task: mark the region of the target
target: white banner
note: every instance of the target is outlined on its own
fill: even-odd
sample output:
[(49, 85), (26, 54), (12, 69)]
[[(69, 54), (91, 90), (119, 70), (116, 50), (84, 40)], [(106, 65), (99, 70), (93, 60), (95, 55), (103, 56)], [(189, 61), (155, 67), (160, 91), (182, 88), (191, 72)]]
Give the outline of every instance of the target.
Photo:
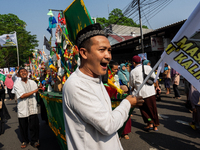
[(163, 68), (161, 64), (165, 64), (163, 63), (165, 62), (178, 72), (185, 78), (200, 92), (200, 19), (199, 21), (200, 15), (200, 3), (199, 3), (187, 20), (176, 35), (168, 46), (163, 54), (162, 54), (161, 58), (164, 61), (160, 64), (159, 69)]
[(5, 76), (7, 74), (9, 74), (9, 69), (8, 68), (4, 68), (4, 72)]
[(17, 41), (16, 32), (13, 34), (4, 34), (0, 36), (0, 46), (2, 47), (13, 46), (17, 46)]

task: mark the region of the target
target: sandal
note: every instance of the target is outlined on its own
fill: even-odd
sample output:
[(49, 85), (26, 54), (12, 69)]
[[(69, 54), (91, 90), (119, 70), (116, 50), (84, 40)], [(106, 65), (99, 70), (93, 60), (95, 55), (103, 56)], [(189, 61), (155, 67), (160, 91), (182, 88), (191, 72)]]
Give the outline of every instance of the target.
[[(153, 130), (153, 124), (150, 124), (147, 126), (143, 128), (148, 131), (149, 130)], [(152, 127), (149, 126), (152, 125)]]
[(36, 142), (33, 144), (32, 145), (34, 148), (38, 148), (40, 146), (38, 142)]
[(159, 131), (158, 130), (157, 126), (154, 126), (153, 130), (155, 131)]
[(23, 149), (26, 148), (28, 144), (25, 142), (24, 141), (21, 145), (22, 150)]
[(123, 137), (127, 140), (129, 140), (130, 139), (128, 135), (126, 135)]

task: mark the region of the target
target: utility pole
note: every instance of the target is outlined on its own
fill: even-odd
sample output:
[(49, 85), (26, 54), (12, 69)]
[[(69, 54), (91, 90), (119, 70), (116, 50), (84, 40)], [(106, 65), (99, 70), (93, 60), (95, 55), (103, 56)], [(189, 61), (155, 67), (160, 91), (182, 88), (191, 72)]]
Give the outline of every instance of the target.
[(108, 17), (109, 15), (109, 4), (108, 6)]
[(140, 0), (138, 0), (138, 4), (139, 16), (140, 27), (141, 41), (141, 45), (142, 53), (144, 53), (144, 48), (143, 39), (142, 26), (141, 14), (140, 9)]

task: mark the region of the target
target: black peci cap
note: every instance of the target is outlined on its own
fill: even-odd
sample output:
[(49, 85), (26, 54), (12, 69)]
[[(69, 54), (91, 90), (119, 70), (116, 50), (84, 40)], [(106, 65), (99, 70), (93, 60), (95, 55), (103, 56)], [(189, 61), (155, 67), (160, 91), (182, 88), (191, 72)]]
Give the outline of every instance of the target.
[(99, 23), (94, 23), (96, 24), (92, 24), (86, 27), (80, 31), (78, 33), (76, 37), (76, 44), (79, 49), (80, 47), (80, 45), (86, 40), (94, 36), (101, 35), (106, 37), (106, 35), (102, 29)]
[(19, 71), (25, 69), (27, 71), (26, 69), (22, 67), (23, 68), (19, 68), (18, 73), (21, 72)]

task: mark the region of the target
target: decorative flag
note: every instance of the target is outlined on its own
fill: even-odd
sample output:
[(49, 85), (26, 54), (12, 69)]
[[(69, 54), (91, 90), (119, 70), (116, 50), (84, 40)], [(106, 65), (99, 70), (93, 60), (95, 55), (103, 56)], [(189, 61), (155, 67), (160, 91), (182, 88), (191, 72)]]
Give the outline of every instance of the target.
[(5, 75), (1, 73), (0, 74), (0, 81), (6, 82), (5, 81)]
[(51, 46), (45, 36), (44, 37), (44, 44), (42, 44), (46, 46), (46, 50), (47, 48), (50, 52), (51, 50)]
[(13, 34), (4, 34), (0, 36), (0, 46), (2, 47), (13, 46), (17, 46), (17, 41), (16, 32)]
[(63, 17), (62, 19), (62, 14), (60, 13), (58, 13), (58, 23), (62, 23), (60, 24), (65, 25), (66, 23), (65, 19)]
[(55, 18), (56, 17), (49, 17), (49, 28), (56, 28), (56, 24), (57, 22)]
[(48, 27), (47, 30), (52, 36), (52, 28)]
[(56, 30), (55, 37), (56, 35), (56, 41), (57, 43), (61, 43), (61, 37), (62, 35), (61, 34), (62, 30), (59, 25), (57, 25)]
[(68, 31), (66, 27), (65, 30), (65, 34), (68, 35)]
[(47, 14), (47, 15), (52, 16), (54, 16), (52, 10), (50, 10)]
[(54, 24), (58, 23), (57, 22), (55, 18), (56, 17), (52, 17), (52, 22), (50, 23)]
[(15, 71), (15, 67), (10, 67), (10, 74), (13, 74)]
[(166, 49), (163, 53), (161, 57), (162, 61), (163, 60), (159, 67), (158, 70), (157, 77), (159, 73), (159, 72), (164, 70), (164, 68), (161, 64), (164, 64), (165, 62), (182, 75), (187, 80), (200, 92), (200, 85), (199, 87), (200, 81), (200, 20), (199, 22), (200, 14), (200, 2), (195, 9), (181, 28)]
[(88, 11), (87, 10), (83, 1), (84, 0), (75, 0), (65, 9), (64, 14), (66, 21), (67, 26), (70, 39), (74, 44), (75, 42), (76, 36), (78, 32), (87, 26), (91, 24), (93, 24), (93, 22)]

